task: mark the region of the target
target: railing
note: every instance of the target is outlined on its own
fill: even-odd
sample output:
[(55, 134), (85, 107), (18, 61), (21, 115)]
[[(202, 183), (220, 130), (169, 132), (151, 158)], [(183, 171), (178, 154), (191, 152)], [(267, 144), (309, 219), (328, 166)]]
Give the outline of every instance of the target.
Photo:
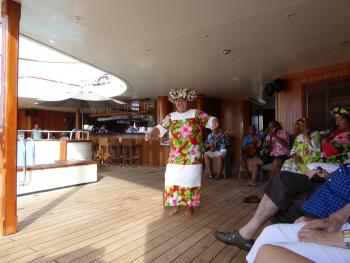
[[(58, 134), (60, 135), (65, 134), (64, 138), (59, 136), (57, 139), (61, 138), (70, 139), (71, 141), (73, 133), (78, 133), (78, 137), (80, 138), (82, 133), (83, 134), (87, 136), (86, 137), (85, 139), (89, 140), (89, 135), (90, 131), (88, 130), (78, 129), (74, 129), (70, 131), (54, 130), (18, 130), (18, 135), (26, 133), (40, 132), (42, 134), (47, 134), (46, 138), (45, 139), (47, 140), (52, 139), (52, 135), (54, 134)], [(69, 134), (69, 138), (68, 136)]]

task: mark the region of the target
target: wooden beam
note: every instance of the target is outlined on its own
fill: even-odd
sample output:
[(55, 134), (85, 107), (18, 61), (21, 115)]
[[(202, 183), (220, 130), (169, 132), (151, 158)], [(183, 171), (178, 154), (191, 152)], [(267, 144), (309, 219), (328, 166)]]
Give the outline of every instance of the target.
[(1, 75), (0, 110), (0, 125), (0, 194), (0, 216), (1, 220), (0, 231), (1, 235), (7, 235), (15, 233), (17, 228), (17, 191), (16, 187), (17, 183), (16, 160), (17, 136), (17, 92), (18, 70), (18, 54), (19, 32), (19, 27), (21, 8), (20, 4), (11, 0), (2, 0), (2, 55), (1, 60), (2, 66)]

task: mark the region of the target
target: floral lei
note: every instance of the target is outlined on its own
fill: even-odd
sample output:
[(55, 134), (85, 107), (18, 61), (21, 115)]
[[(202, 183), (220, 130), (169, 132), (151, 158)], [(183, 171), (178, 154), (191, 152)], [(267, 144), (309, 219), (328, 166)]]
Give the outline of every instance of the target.
[(190, 90), (186, 88), (182, 88), (180, 89), (172, 89), (169, 93), (168, 98), (170, 102), (175, 102), (175, 100), (181, 98), (186, 100), (189, 102), (190, 102), (194, 101), (197, 97), (197, 92), (193, 90)]

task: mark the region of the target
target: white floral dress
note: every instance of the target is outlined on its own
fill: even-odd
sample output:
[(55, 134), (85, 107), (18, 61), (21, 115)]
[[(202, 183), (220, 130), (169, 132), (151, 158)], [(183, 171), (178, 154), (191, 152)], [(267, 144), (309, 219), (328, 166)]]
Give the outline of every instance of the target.
[(170, 146), (168, 163), (166, 167), (165, 178), (165, 182), (164, 201), (165, 207), (174, 206), (178, 206), (195, 207), (199, 205), (201, 192), (201, 177), (204, 148), (202, 132), (202, 127), (211, 128), (213, 117), (199, 110), (192, 109), (182, 113), (174, 112), (167, 115), (157, 127), (160, 131), (160, 136), (162, 136), (169, 130), (169, 136)]

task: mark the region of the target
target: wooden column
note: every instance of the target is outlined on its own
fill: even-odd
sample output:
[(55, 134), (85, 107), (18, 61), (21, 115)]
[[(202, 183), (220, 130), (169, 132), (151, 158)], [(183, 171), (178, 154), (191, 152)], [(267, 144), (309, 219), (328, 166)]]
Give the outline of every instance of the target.
[(165, 116), (173, 111), (173, 106), (171, 102), (170, 103), (167, 96), (159, 96), (157, 100), (157, 118), (156, 120), (157, 124), (162, 120), (163, 120)]
[(17, 228), (17, 207), (16, 184), (17, 180), (16, 163), (17, 133), (17, 92), (18, 70), (18, 54), (19, 32), (19, 25), (21, 8), (20, 4), (11, 0), (2, 0), (2, 54), (1, 61), (2, 65), (1, 80), (0, 105), (0, 193), (0, 201), (1, 235), (7, 235), (15, 233)]
[(76, 109), (75, 116), (75, 127), (76, 129), (80, 129), (81, 127), (80, 128), (81, 124), (80, 109)]

